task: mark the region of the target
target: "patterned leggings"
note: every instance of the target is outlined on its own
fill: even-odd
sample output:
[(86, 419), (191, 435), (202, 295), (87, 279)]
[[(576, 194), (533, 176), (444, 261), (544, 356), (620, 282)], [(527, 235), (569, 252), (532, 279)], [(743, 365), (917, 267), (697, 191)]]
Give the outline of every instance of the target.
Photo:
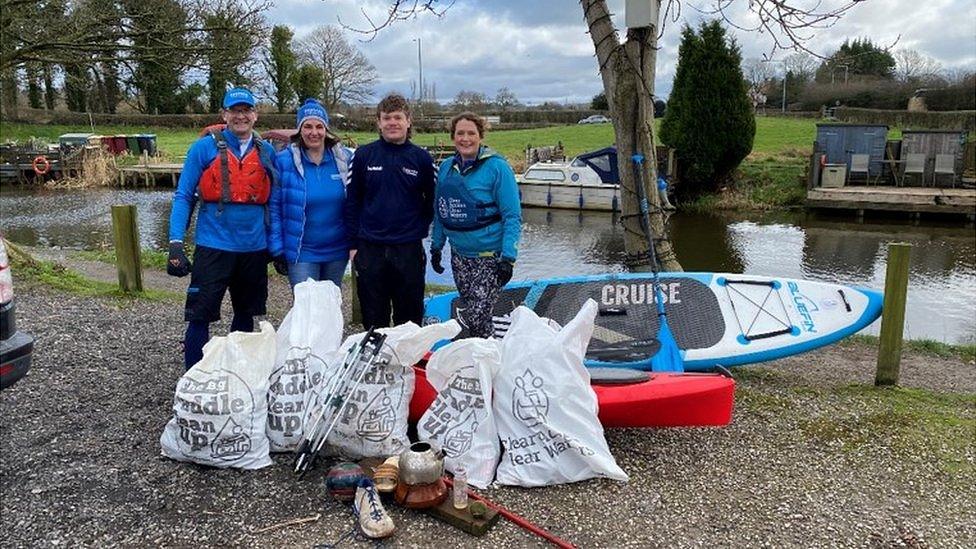
[(493, 335), (492, 313), (499, 291), (497, 272), (498, 259), (494, 257), (484, 257), (468, 258), (452, 252), (451, 261), (455, 282), (462, 300), (458, 312), (459, 322), (467, 328), (472, 337), (489, 338)]

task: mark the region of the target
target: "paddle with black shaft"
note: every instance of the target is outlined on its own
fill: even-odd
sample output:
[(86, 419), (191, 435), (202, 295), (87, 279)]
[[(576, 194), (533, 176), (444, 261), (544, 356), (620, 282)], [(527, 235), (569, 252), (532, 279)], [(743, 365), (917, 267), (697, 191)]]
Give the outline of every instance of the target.
[(652, 238), (649, 208), (644, 186), (643, 165), (644, 157), (640, 154), (634, 154), (632, 158), (635, 167), (637, 192), (642, 218), (642, 225), (649, 244), (649, 256), (653, 277), (652, 285), (659, 321), (657, 339), (660, 345), (658, 352), (651, 359), (651, 371), (673, 371), (680, 372), (684, 371), (683, 358), (667, 322), (667, 315), (659, 280), (659, 270), (654, 239)]

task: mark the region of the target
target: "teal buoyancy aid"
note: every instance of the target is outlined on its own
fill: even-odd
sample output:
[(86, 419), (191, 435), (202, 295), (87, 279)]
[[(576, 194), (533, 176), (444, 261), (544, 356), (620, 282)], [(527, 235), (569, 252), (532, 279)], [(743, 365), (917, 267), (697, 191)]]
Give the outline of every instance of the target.
[(474, 162), (463, 168), (459, 166), (457, 156), (450, 170), (449, 175), (438, 182), (435, 210), (441, 224), (447, 229), (461, 232), (474, 231), (501, 222), (502, 218), (497, 203), (493, 201), (485, 202), (477, 200), (472, 194), (465, 183), (463, 175), (476, 168), (478, 164), (491, 155), (480, 155)]

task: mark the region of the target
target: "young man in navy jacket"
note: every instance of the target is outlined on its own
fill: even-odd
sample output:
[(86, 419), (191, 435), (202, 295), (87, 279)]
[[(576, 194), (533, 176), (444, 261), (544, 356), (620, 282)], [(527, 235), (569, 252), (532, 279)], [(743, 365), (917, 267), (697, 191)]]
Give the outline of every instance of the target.
[[(169, 253), (167, 273), (180, 277), (192, 274), (187, 292), (184, 317), (188, 323), (184, 342), (185, 366), (187, 370), (202, 358), (202, 349), (210, 337), (209, 324), (220, 319), (223, 297), (229, 288), (234, 313), (230, 331), (253, 331), (255, 315), (265, 315), (268, 290), (267, 263), (267, 208), (274, 172), (272, 147), (253, 134), (257, 115), (253, 94), (245, 88), (232, 88), (224, 95), (222, 115), (227, 127), (203, 137), (194, 143), (188, 151), (173, 200), (169, 224)], [(192, 266), (185, 254), (183, 242), (194, 208), (200, 202), (196, 223), (194, 260)]]
[(422, 324), (426, 258), (421, 240), (426, 237), (433, 218), (433, 202), (436, 168), (429, 153), (410, 142), (411, 120), (409, 105), (404, 97), (398, 94), (390, 94), (377, 105), (377, 123), (381, 138), (356, 150), (352, 164), (345, 208), (345, 220), (351, 245), (350, 255), (357, 275), (357, 285), (365, 329), (391, 326), (391, 315), (394, 326), (410, 321)]

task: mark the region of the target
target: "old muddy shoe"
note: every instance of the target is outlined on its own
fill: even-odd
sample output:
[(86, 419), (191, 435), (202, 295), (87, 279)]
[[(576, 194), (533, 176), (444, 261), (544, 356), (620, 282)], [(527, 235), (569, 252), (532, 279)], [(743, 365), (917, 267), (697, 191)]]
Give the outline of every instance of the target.
[(392, 520), (384, 508), (376, 491), (374, 483), (369, 478), (364, 478), (359, 483), (354, 500), (354, 508), (359, 518), (360, 527), (366, 536), (373, 539), (387, 537), (394, 532), (395, 526)]

